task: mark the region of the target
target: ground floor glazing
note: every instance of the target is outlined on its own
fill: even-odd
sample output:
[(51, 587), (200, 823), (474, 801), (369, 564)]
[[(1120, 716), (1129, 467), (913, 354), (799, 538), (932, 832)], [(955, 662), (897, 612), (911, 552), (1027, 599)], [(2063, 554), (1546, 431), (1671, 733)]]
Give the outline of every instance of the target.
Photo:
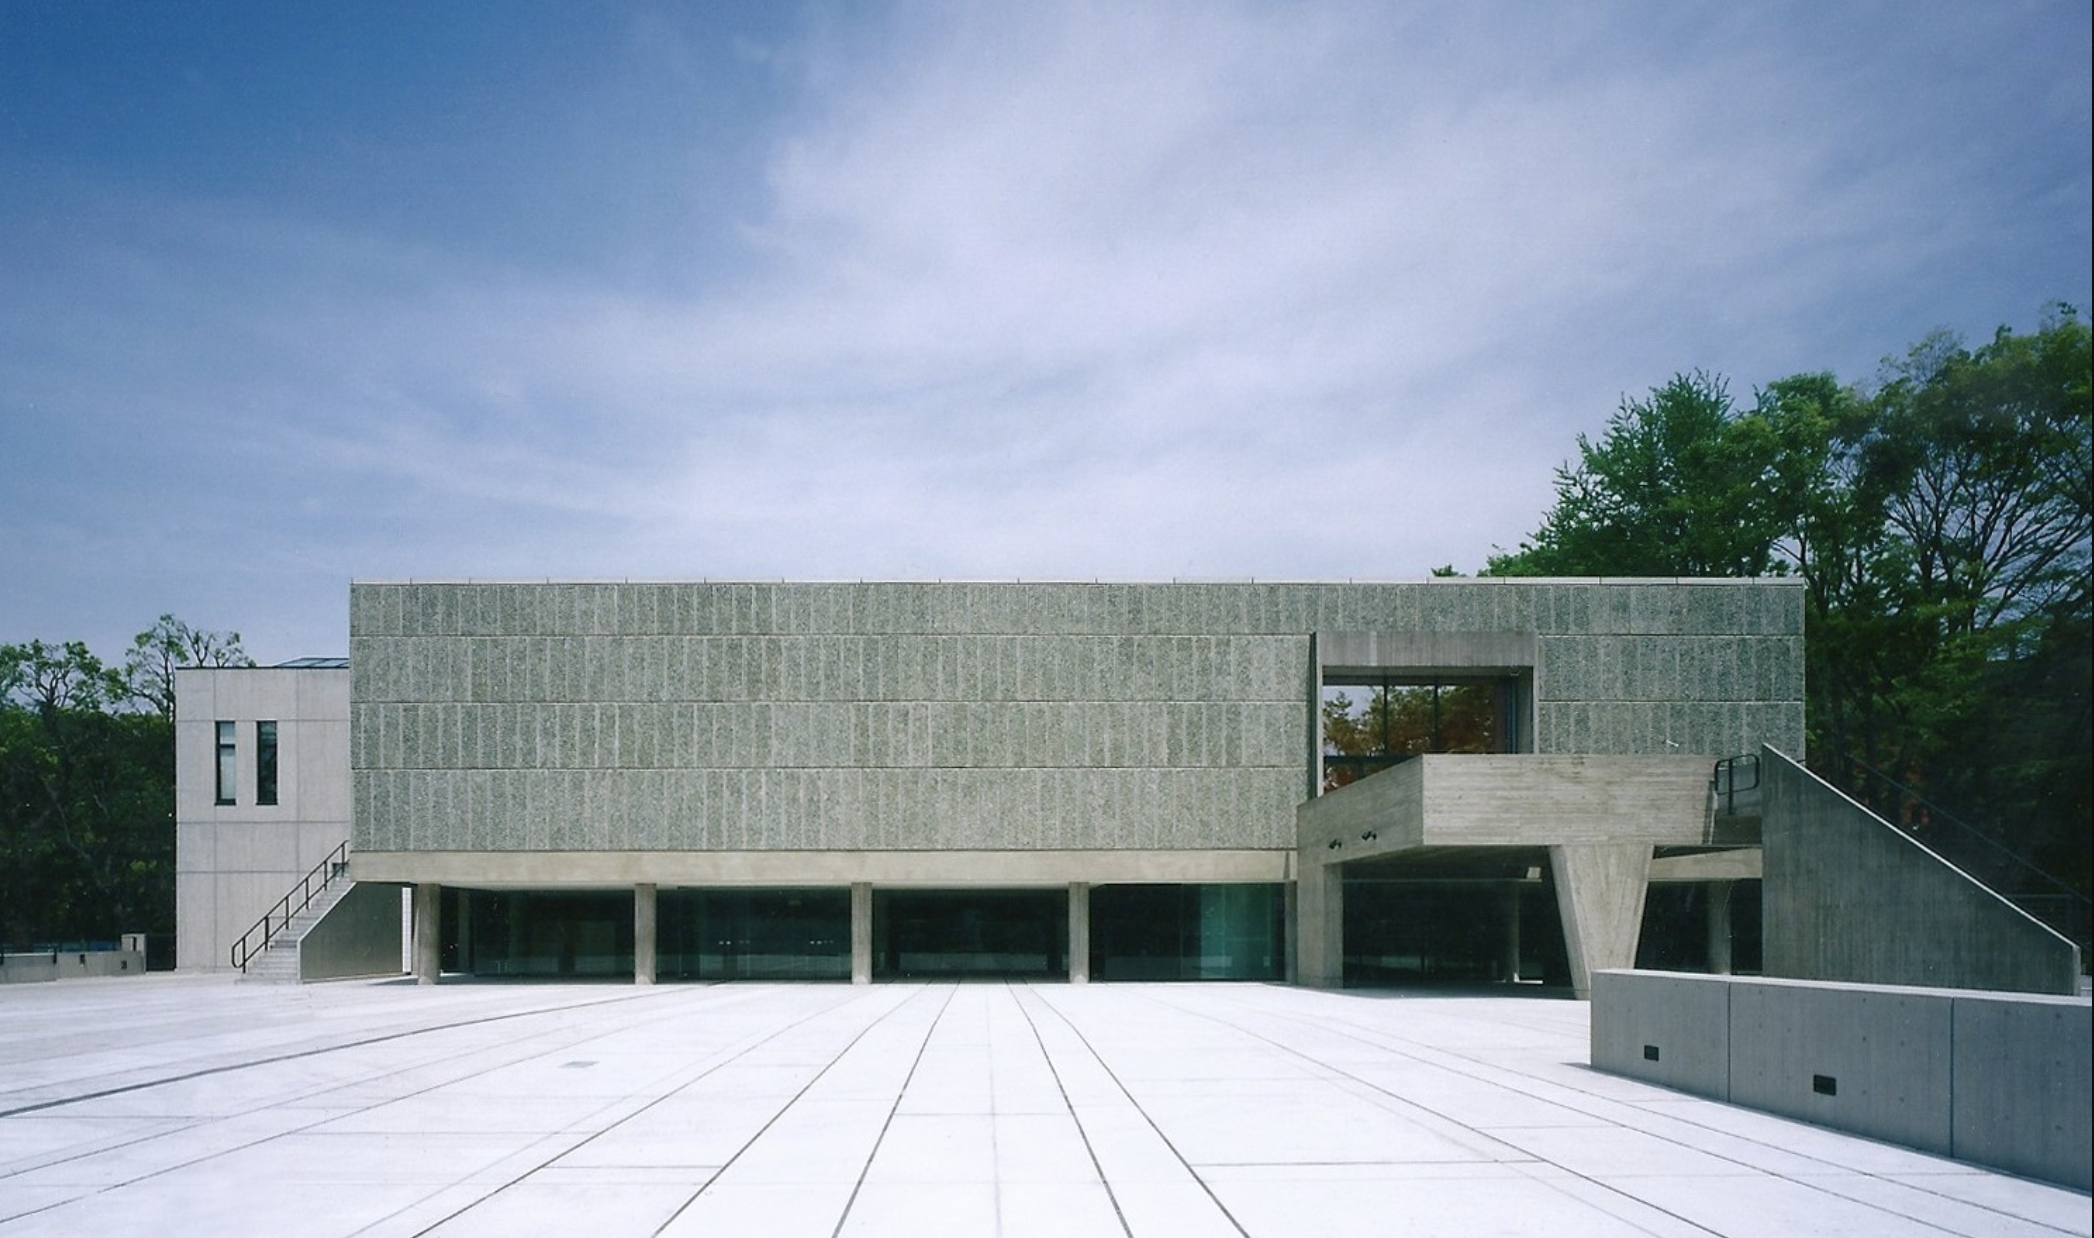
[[(1280, 882), (1219, 883), (1137, 883), (999, 888), (782, 887), (551, 889), (444, 887), (436, 901), (439, 971), (485, 977), (678, 981), (785, 980), (827, 981), (980, 978), (1104, 981), (1290, 981), (1290, 886)], [(1351, 986), (1569, 983), (1564, 931), (1551, 881), (1364, 875), (1344, 881), (1344, 983)], [(1758, 882), (1654, 885), (1646, 901), (1636, 964), (1678, 970), (1758, 970)]]

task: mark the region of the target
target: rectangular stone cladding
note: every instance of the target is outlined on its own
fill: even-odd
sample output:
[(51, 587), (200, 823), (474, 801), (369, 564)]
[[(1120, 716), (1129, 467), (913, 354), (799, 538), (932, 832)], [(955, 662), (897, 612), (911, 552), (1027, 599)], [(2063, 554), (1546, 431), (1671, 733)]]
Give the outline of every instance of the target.
[(1767, 580), (1682, 582), (1552, 582), (1550, 616), (1540, 630), (1536, 693), (1536, 752), (1616, 755), (1694, 753), (1728, 756), (1755, 752), (1762, 742), (1793, 752), (1803, 748), (1803, 639), (1801, 582)]
[[(464, 583), (357, 583), (351, 591), (356, 846), (361, 850), (1136, 849), (1283, 848), (1292, 844), (1293, 806), (1310, 791), (1312, 634), (1319, 631), (1538, 631), (1546, 665), (1535, 677), (1540, 751), (1641, 752), (1707, 737), (1714, 753), (1772, 736), (1800, 739), (1800, 608), (1751, 585), (1437, 580), (1394, 584)], [(1771, 678), (1766, 692), (1713, 683), (1748, 667)], [(1577, 699), (1553, 685), (1561, 648)], [(1703, 653), (1701, 649), (1745, 642), (1751, 654)]]

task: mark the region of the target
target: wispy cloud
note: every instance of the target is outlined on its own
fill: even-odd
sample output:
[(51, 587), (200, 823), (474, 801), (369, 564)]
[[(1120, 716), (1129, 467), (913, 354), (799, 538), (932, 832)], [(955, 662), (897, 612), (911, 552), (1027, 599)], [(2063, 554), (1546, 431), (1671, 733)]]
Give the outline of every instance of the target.
[[(1862, 372), (1933, 325), (2027, 321), (2045, 298), (2087, 296), (2086, 65), (2025, 49), (2030, 28), (2066, 23), (2046, 8), (1912, 20), (1901, 8), (1707, 10), (1664, 5), (1393, 11), (1384, 6), (1070, 5), (820, 9), (799, 28), (728, 32), (637, 22), (623, 47), (647, 87), (645, 124), (616, 127), (640, 93), (599, 79), (529, 108), (530, 124), (565, 137), (538, 153), (515, 131), (488, 135), (508, 154), (461, 164), (488, 179), (478, 217), (469, 183), (430, 200), (455, 214), (420, 228), (409, 210), (311, 210), (309, 196), (143, 188), (114, 173), (52, 176), (29, 262), (10, 277), (0, 372), (12, 399), (0, 519), (43, 535), (0, 554), (0, 568), (149, 616), (181, 601), (129, 602), (123, 562), (82, 568), (76, 549), (172, 511), (139, 539), (221, 606), (264, 603), (226, 545), (315, 582), (394, 572), (824, 575), (1414, 575), (1447, 561), (1468, 568), (1531, 528), (1548, 499), (1549, 471), (1619, 398), (1693, 366), (1730, 372), (1736, 390), (1802, 368)], [(711, 37), (767, 85), (763, 111), (736, 114), (696, 53)], [(385, 151), (363, 151), (361, 198), (384, 198)], [(1974, 136), (2019, 118), (2011, 152)], [(422, 192), (435, 160), (407, 159)], [(530, 176), (550, 178), (533, 217)]]

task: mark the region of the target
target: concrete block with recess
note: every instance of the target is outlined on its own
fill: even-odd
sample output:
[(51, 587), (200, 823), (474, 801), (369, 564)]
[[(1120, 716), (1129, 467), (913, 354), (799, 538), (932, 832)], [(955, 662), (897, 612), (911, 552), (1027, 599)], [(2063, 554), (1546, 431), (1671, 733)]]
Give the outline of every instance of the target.
[(2094, 1111), (2094, 1008), (2085, 998), (1610, 970), (1595, 976), (1591, 1017), (1591, 1062), (1594, 1068), (2087, 1191), (2094, 1152), (2089, 1113)]
[(1950, 1146), (1951, 1002), (1947, 992), (1859, 985), (1825, 985), (1765, 979), (1733, 986), (1730, 1013), (1730, 1099), (1736, 1103), (1916, 1147), (1947, 1151)]
[(1598, 1069), (1722, 1100), (1730, 1100), (1730, 1002), (1733, 989), (1725, 977), (1680, 973), (1658, 973), (1605, 970), (1593, 975), (1591, 1030), (1591, 1064)]

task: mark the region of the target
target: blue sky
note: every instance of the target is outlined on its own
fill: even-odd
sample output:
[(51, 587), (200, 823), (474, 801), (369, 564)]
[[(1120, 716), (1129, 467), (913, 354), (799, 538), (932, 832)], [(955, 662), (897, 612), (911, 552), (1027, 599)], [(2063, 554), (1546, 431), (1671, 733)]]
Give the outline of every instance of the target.
[(1720, 372), (1742, 401), (1769, 379), (1823, 369), (1860, 382), (1931, 330), (2033, 329), (2050, 302), (2090, 303), (2090, 12), (2083, 0), (1984, 3), (1176, 4), (170, 3), (10, 0), (0, 6), (0, 641), (82, 638), (109, 657), (165, 610), (201, 627), (239, 630), (262, 661), (346, 650), (346, 586), (353, 577), (1078, 578), (1414, 578), (1445, 562), (1469, 571), (1535, 528), (1575, 436), (1679, 370)]

